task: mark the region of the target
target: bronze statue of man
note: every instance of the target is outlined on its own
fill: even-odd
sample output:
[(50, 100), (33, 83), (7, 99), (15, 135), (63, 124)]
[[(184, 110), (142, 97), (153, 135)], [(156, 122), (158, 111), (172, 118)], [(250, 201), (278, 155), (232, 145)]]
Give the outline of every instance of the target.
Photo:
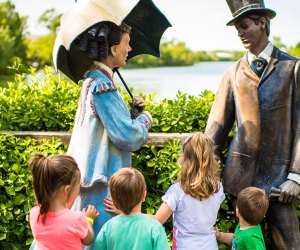
[(235, 134), (228, 150), (228, 154), (223, 174), (225, 190), (235, 196), (245, 187), (252, 186), (263, 188), (268, 194), (273, 186), (281, 190), (278, 201), (270, 201), (270, 206), (266, 217), (269, 226), (272, 249), (283, 250), (300, 250), (299, 224), (294, 203), (300, 191), (300, 71), (300, 64), (299, 60), (285, 53), (274, 46), (268, 39), (270, 28), (270, 19), (276, 16), (276, 12), (265, 7), (263, 0), (226, 0), (234, 18), (226, 25), (235, 25), (238, 35), (248, 52), (228, 70), (223, 77), (211, 111), (205, 133), (212, 139), (216, 146), (216, 152), (222, 148), (234, 123), (235, 123)]

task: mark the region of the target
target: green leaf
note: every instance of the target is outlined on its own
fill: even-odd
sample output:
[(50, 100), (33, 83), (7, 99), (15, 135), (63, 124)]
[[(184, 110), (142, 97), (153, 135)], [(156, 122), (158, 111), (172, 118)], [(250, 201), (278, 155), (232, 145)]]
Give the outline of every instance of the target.
[(171, 126), (164, 126), (163, 128), (162, 126), (162, 131), (165, 132), (169, 131), (171, 128)]
[(26, 201), (26, 199), (25, 195), (21, 194), (19, 194), (15, 196), (14, 199), (14, 203), (17, 205), (19, 205)]
[[(18, 186), (20, 187), (16, 187), (15, 190), (17, 192), (23, 189), (23, 186)], [(19, 177), (20, 177), (20, 176), (19, 175)]]
[(152, 146), (151, 147), (151, 151), (154, 155), (155, 157), (157, 155), (157, 151), (154, 145)]
[(30, 238), (28, 239), (27, 239), (25, 244), (27, 245), (25, 246), (31, 245), (33, 241), (33, 240), (34, 239)]
[(7, 239), (6, 238), (6, 234), (0, 234), (0, 241)]
[(147, 167), (154, 167), (155, 166), (155, 162), (151, 161), (149, 161), (146, 163)]
[(13, 164), (12, 169), (14, 172), (19, 173), (20, 169), (20, 166), (17, 164)]
[(221, 205), (221, 208), (227, 211), (228, 209), (229, 211), (229, 208), (227, 204), (223, 202)]
[(157, 182), (157, 184), (160, 184), (166, 181), (166, 178), (159, 178)]
[(186, 131), (190, 131), (194, 128), (193, 127), (189, 125), (190, 126), (186, 126), (185, 130), (186, 128)]
[(16, 215), (20, 214), (21, 210), (19, 208), (14, 210), (14, 214)]
[(12, 196), (15, 195), (15, 191), (13, 187), (5, 187), (5, 188), (7, 194)]
[(21, 248), (16, 245), (12, 243), (11, 245), (11, 249), (14, 250), (21, 250)]
[(14, 182), (17, 178), (17, 175), (15, 173), (11, 173), (9, 176), (9, 183), (10, 183)]
[(149, 214), (154, 214), (155, 212), (156, 211), (152, 208), (148, 208), (146, 210), (148, 215)]
[(8, 218), (6, 217), (2, 217), (2, 219), (3, 223), (4, 223), (8, 224), (9, 222)]
[(178, 121), (176, 120), (172, 121), (171, 124), (172, 126), (176, 124)]
[(204, 122), (206, 121), (200, 120), (198, 122), (199, 127), (205, 127), (206, 123)]

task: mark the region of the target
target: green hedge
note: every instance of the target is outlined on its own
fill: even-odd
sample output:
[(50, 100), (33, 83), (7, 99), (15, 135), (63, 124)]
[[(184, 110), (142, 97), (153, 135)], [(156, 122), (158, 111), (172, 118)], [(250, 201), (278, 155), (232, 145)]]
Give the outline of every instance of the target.
[(34, 68), (30, 68), (30, 77), (24, 73), (15, 75), (14, 81), (8, 82), (8, 86), (4, 88), (0, 88), (0, 130), (23, 131), (69, 131), (72, 126), (76, 109), (80, 88), (73, 83), (52, 73), (50, 67), (46, 67), (43, 75), (37, 74)]
[[(0, 88), (0, 130), (21, 131), (71, 131), (77, 106), (80, 90), (79, 86), (58, 75), (51, 72), (51, 68), (45, 67), (44, 76), (36, 73), (34, 68), (30, 69), (30, 78), (25, 74), (16, 74), (14, 81), (8, 83), (6, 88)], [(205, 91), (197, 96), (189, 96), (179, 92), (174, 100), (170, 100), (166, 99), (160, 102), (155, 101), (153, 95), (143, 96), (147, 104), (147, 110), (150, 111), (153, 117), (153, 124), (151, 132), (187, 132), (203, 130), (205, 128), (206, 122), (211, 105), (215, 95), (209, 91)], [(126, 93), (122, 94), (127, 101), (129, 99), (129, 95)]]
[[(0, 135), (0, 149), (1, 153), (0, 160), (0, 199), (1, 203), (0, 210), (0, 249), (28, 249), (32, 241), (32, 237), (28, 220), (28, 213), (34, 202), (33, 190), (31, 184), (32, 177), (28, 169), (28, 161), (31, 154), (35, 152), (40, 152), (48, 155), (52, 155), (66, 152), (67, 147), (58, 140), (45, 140), (37, 142), (36, 140), (29, 138), (22, 139), (11, 135)], [(143, 211), (149, 213), (153, 213), (157, 210), (161, 203), (161, 197), (166, 190), (177, 177), (178, 170), (177, 161), (181, 146), (178, 140), (174, 140), (162, 148), (158, 148), (145, 146), (133, 154), (133, 165), (143, 173), (147, 182), (148, 193), (146, 201), (143, 205)], [(227, 199), (222, 205), (218, 222), (218, 227), (226, 231), (232, 229), (234, 224), (232, 213), (227, 205)], [(171, 238), (172, 226), (171, 218), (165, 225), (168, 236)]]

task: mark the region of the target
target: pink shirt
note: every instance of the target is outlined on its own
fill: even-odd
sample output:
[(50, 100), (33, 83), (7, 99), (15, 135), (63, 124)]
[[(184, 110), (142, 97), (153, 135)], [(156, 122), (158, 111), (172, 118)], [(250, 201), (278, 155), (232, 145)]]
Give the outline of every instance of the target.
[(85, 216), (82, 212), (76, 211), (72, 211), (67, 208), (61, 211), (57, 212), (48, 212), (46, 218), (45, 224), (43, 224), (40, 215), (40, 206), (36, 206), (31, 209), (30, 214), (30, 224), (32, 231), (34, 237), (37, 242), (39, 249), (46, 250), (52, 250), (50, 249), (61, 250), (69, 249), (76, 250), (82, 250), (82, 246), (81, 239), (83, 239), (87, 236), (88, 232), (88, 223)]

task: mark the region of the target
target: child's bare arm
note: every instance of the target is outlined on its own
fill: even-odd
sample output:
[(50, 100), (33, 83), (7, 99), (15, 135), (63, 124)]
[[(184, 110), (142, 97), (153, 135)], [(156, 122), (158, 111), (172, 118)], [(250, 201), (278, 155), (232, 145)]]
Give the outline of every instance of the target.
[(91, 205), (88, 205), (88, 207), (83, 209), (82, 210), (82, 211), (88, 219), (88, 232), (87, 236), (83, 239), (81, 240), (82, 244), (86, 245), (90, 245), (93, 242), (94, 238), (93, 221), (99, 214), (95, 207)]
[(216, 238), (217, 240), (226, 244), (230, 246), (232, 245), (233, 235), (233, 233), (227, 233), (221, 232), (217, 230), (216, 231)]
[(172, 214), (173, 212), (168, 206), (164, 201), (158, 210), (155, 215), (146, 214), (148, 215), (146, 216), (148, 216), (157, 220), (162, 224), (164, 224)]

